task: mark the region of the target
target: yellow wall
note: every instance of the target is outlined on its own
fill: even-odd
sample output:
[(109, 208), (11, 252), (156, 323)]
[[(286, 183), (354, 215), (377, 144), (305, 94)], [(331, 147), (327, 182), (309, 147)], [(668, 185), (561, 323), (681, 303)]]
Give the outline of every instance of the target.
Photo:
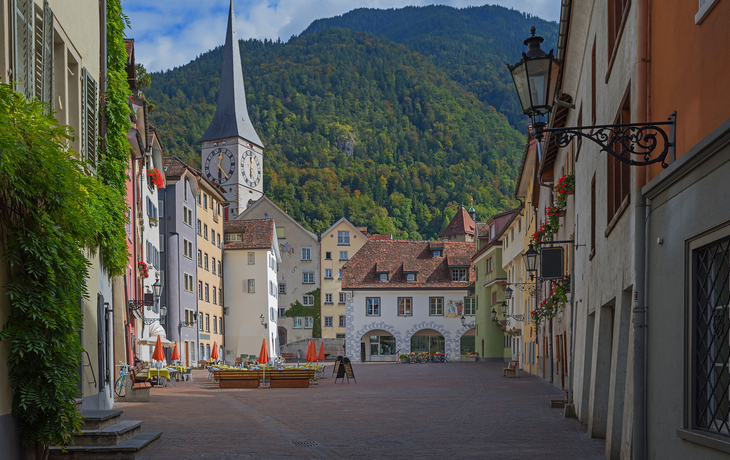
[[(345, 315), (345, 303), (339, 303), (339, 294), (341, 290), (341, 281), (339, 277), (339, 270), (345, 265), (346, 261), (339, 261), (339, 251), (348, 251), (348, 257), (352, 258), (357, 251), (365, 244), (366, 240), (348, 220), (342, 220), (326, 233), (322, 235), (320, 256), (321, 260), (321, 268), (320, 272), (321, 280), (321, 321), (323, 338), (336, 338), (336, 334), (345, 334), (345, 327), (339, 327), (339, 315)], [(338, 231), (350, 231), (350, 246), (338, 245)], [(333, 320), (333, 327), (325, 327), (325, 316), (331, 316)], [(325, 276), (327, 268), (332, 270), (332, 278), (326, 280)], [(325, 303), (327, 293), (332, 294), (332, 304)], [(331, 260), (326, 259), (326, 252), (331, 252)]]

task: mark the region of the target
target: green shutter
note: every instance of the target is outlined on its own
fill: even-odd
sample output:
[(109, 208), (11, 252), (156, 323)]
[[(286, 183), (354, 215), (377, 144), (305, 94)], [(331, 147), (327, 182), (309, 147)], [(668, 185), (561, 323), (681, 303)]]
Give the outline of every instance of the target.
[(82, 70), (82, 156), (89, 166), (95, 169), (97, 165), (97, 85), (94, 79), (84, 66)]
[(33, 0), (12, 0), (13, 19), (12, 22), (12, 67), (11, 78), (15, 83), (15, 89), (30, 99), (33, 95), (34, 82), (33, 74)]
[(42, 79), (40, 99), (50, 104), (51, 110), (55, 107), (54, 100), (54, 37), (53, 14), (47, 0), (44, 1), (43, 21), (43, 30), (42, 77), (35, 77)]

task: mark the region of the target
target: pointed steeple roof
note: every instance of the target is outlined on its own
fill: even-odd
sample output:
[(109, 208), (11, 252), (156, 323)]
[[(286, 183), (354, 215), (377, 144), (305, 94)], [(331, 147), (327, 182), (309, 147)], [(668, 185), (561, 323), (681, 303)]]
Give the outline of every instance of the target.
[(200, 142), (233, 137), (241, 137), (261, 147), (263, 145), (251, 122), (247, 109), (239, 46), (232, 0), (231, 0), (228, 21), (226, 37), (223, 53), (223, 59), (217, 108), (213, 119)]
[(464, 208), (461, 207), (442, 233), (437, 237), (442, 238), (453, 235), (462, 235), (460, 234), (474, 235), (475, 225), (474, 221)]

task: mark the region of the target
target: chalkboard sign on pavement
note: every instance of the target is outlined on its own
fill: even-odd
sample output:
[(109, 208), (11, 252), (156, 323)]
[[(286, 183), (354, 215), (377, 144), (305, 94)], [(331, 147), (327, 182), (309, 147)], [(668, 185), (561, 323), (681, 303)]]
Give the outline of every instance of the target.
[(346, 377), (349, 384), (349, 379), (353, 379), (356, 384), (356, 381), (350, 360), (348, 358), (344, 358), (342, 364), (338, 367), (336, 376), (335, 383), (337, 383), (337, 379), (343, 379), (343, 384)]

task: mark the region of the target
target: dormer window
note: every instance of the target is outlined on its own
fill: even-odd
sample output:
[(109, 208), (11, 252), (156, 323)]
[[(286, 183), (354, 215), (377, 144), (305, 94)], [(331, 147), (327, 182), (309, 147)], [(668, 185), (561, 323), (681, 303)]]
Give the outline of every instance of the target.
[(433, 253), (433, 257), (441, 257), (442, 255), (442, 251), (438, 250), (434, 250)]
[(455, 268), (451, 269), (451, 280), (456, 282), (461, 281), (468, 281), (468, 269), (466, 268)]
[(416, 274), (412, 273), (408, 273), (410, 274), (406, 274), (406, 281), (412, 282), (416, 281)]
[(379, 275), (379, 281), (384, 282), (384, 281), (388, 281), (388, 274), (384, 273), (383, 273)]

